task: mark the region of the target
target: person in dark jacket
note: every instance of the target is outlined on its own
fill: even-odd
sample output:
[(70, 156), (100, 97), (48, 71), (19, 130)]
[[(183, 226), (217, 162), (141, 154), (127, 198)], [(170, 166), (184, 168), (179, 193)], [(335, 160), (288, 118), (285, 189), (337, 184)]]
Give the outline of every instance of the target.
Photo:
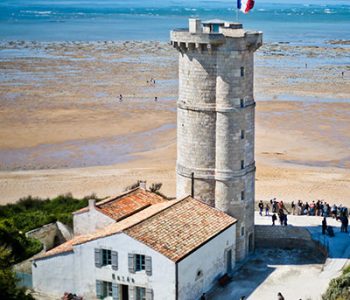
[(285, 299), (281, 293), (279, 292), (277, 296), (278, 296), (277, 299), (280, 300), (285, 300)]
[(276, 222), (277, 218), (276, 214), (273, 214), (272, 217), (272, 226), (276, 225), (275, 224), (275, 220)]
[(327, 221), (325, 216), (322, 221), (322, 234), (324, 235), (326, 231), (327, 227)]

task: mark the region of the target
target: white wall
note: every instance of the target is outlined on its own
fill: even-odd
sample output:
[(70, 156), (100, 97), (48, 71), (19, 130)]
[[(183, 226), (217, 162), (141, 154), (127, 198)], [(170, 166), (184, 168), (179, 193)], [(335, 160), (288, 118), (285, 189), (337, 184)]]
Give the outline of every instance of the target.
[[(96, 280), (115, 282), (119, 284), (133, 285), (153, 289), (154, 300), (171, 300), (175, 299), (175, 264), (164, 256), (135, 240), (123, 233), (111, 236), (93, 241), (80, 245), (74, 247), (74, 254), (68, 255), (61, 255), (50, 258), (43, 259), (36, 262), (38, 268), (33, 268), (33, 287), (49, 294), (55, 294), (62, 297), (64, 291), (73, 292), (84, 297), (84, 299), (96, 299), (95, 294)], [(134, 253), (147, 255), (152, 257), (152, 275), (148, 276), (144, 271), (133, 273), (129, 273), (128, 268), (128, 253)], [(118, 251), (118, 270), (114, 271), (111, 266), (105, 266), (101, 268), (95, 268), (94, 252), (94, 248), (101, 248)], [(112, 279), (112, 274), (115, 274), (115, 280)]]
[(100, 212), (93, 208), (90, 208), (89, 211), (81, 213), (77, 213), (73, 214), (73, 225), (74, 235), (81, 235), (91, 233), (97, 230), (97, 229), (101, 229), (105, 227), (110, 224), (115, 223), (115, 220)]
[(64, 292), (75, 291), (75, 282), (74, 278), (75, 274), (73, 266), (74, 266), (74, 255), (72, 252), (68, 252), (55, 256), (40, 260), (37, 260), (32, 263), (33, 288), (38, 291), (42, 291), (50, 295), (54, 295), (63, 296)]
[[(226, 268), (225, 249), (232, 248), (232, 268), (234, 267), (236, 230), (236, 225), (234, 225), (229, 228), (194, 252), (178, 263), (178, 286), (179, 300), (190, 300), (199, 299), (201, 295), (209, 290), (213, 285), (217, 283), (218, 278), (219, 278), (226, 273)], [(197, 278), (197, 273), (200, 269), (202, 272), (202, 277)]]

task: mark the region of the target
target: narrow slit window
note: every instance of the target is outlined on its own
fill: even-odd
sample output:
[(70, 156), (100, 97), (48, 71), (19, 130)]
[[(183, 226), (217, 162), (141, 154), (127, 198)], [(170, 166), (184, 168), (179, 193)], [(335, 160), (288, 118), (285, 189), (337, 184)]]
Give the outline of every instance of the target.
[(240, 99), (240, 107), (243, 108), (244, 106), (244, 99)]
[(244, 169), (245, 165), (244, 164), (244, 160), (241, 160), (241, 169)]
[(241, 67), (240, 69), (240, 73), (241, 77), (244, 77), (245, 73), (245, 71), (244, 67)]
[(241, 236), (244, 236), (245, 232), (245, 229), (243, 225), (241, 228)]
[(245, 192), (243, 191), (241, 191), (241, 201), (244, 201), (245, 199)]
[(244, 139), (245, 137), (245, 130), (241, 130), (241, 136), (240, 134), (241, 139)]

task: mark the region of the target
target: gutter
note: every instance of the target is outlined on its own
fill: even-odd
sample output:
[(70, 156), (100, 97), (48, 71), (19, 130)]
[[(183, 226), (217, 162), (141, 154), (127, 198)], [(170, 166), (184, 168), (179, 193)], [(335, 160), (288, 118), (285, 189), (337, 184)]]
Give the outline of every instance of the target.
[(175, 281), (176, 279), (175, 286), (175, 300), (178, 300), (178, 264), (176, 261), (175, 266)]

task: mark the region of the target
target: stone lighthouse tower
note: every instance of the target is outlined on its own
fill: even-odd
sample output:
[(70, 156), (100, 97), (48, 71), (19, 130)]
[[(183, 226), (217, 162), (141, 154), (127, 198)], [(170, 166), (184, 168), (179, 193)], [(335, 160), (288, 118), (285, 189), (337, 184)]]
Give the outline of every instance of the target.
[(201, 23), (199, 19), (189, 19), (189, 29), (179, 29), (171, 32), (171, 43), (179, 52), (179, 91), (177, 115), (177, 197), (179, 198), (190, 194), (238, 219), (236, 242), (236, 259), (241, 261), (254, 247), (254, 206), (255, 182), (254, 136), (255, 126), (254, 122), (255, 106), (253, 91), (254, 52), (262, 45), (262, 32), (245, 31), (240, 24), (215, 20)]

